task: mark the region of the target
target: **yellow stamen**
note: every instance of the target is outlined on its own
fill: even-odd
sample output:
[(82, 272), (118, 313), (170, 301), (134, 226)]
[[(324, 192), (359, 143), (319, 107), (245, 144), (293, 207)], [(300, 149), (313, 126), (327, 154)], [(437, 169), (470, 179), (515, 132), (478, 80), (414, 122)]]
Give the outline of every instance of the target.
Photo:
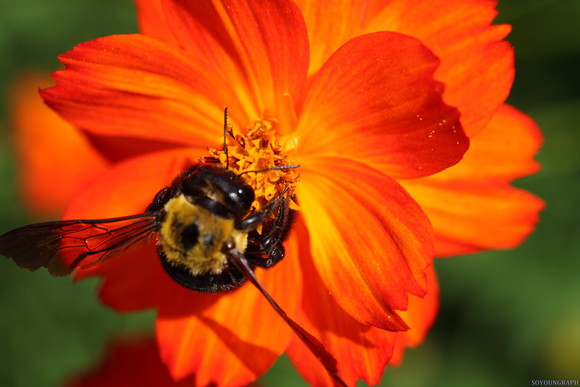
[[(226, 138), (227, 156), (223, 149), (209, 149), (210, 155), (218, 159), (223, 166), (227, 165), (229, 169), (238, 174), (244, 173), (244, 178), (254, 189), (256, 198), (252, 206), (252, 212), (261, 211), (267, 203), (285, 191), (284, 195), (291, 198), (294, 192), (299, 176), (297, 168), (277, 169), (255, 173), (245, 173), (261, 171), (274, 167), (294, 165), (287, 160), (286, 153), (276, 136), (278, 123), (272, 116), (255, 121), (253, 125), (237, 134), (229, 126)], [(291, 209), (298, 209), (297, 205), (290, 199)]]

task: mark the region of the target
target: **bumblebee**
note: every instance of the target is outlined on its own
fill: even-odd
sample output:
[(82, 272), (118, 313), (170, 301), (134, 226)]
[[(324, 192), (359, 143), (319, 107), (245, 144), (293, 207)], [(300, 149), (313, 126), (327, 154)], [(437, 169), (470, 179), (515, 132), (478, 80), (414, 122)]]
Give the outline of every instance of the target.
[[(228, 262), (228, 256), (243, 255), (251, 268), (259, 267), (269, 269), (284, 257), (284, 248), (282, 244), (288, 233), (291, 223), (292, 213), (288, 205), (288, 199), (281, 195), (269, 202), (262, 211), (246, 216), (255, 198), (254, 190), (238, 175), (217, 165), (205, 164), (198, 164), (177, 177), (171, 185), (158, 193), (146, 212), (159, 214), (159, 245), (158, 250), (164, 269), (179, 284), (193, 290), (210, 293), (235, 289), (245, 281), (246, 276)], [(257, 226), (263, 226), (261, 235), (256, 230)]]
[[(293, 213), (289, 205), (288, 188), (264, 205), (260, 211), (252, 212), (251, 208), (255, 198), (255, 191), (242, 176), (223, 166), (217, 159), (207, 158), (178, 175), (169, 186), (158, 192), (143, 214), (115, 218), (92, 220), (67, 220), (34, 224), (15, 229), (0, 236), (0, 255), (10, 258), (18, 265), (33, 271), (45, 266), (52, 276), (66, 276), (76, 270), (91, 267), (143, 244), (156, 242), (162, 266), (169, 276), (180, 285), (197, 292), (212, 293), (235, 290), (248, 280), (261, 292), (276, 311), (307, 346), (339, 385), (345, 385), (338, 375), (336, 360), (317, 339), (288, 317), (257, 280), (253, 270), (257, 267), (269, 269), (285, 257), (283, 243), (292, 225)], [(274, 169), (294, 168), (298, 166), (280, 166), (252, 172), (259, 173)], [(227, 126), (227, 109), (224, 127), (224, 151)]]
[[(77, 220), (40, 223), (19, 228), (0, 236), (0, 254), (11, 258), (20, 266), (33, 271), (45, 266), (53, 276), (70, 275), (76, 268), (86, 268), (157, 237), (158, 253), (165, 271), (179, 284), (192, 290), (209, 293), (231, 290), (240, 286), (247, 279), (227, 258), (232, 255), (243, 255), (251, 268), (260, 267), (268, 269), (284, 257), (283, 241), (287, 236), (291, 223), (292, 213), (288, 205), (288, 199), (281, 195), (269, 202), (262, 211), (247, 215), (255, 198), (254, 190), (238, 175), (215, 162), (197, 164), (176, 177), (172, 184), (159, 192), (143, 214), (117, 218), (97, 220)], [(257, 226), (262, 226), (262, 234), (256, 231)]]

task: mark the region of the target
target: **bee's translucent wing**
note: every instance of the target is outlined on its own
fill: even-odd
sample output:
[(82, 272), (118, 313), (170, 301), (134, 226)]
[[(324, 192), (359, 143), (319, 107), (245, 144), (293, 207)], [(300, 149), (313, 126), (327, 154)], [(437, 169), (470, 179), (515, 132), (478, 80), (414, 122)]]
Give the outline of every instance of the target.
[(33, 271), (41, 267), (46, 267), (52, 276), (62, 276), (69, 275), (75, 268), (86, 268), (133, 248), (149, 240), (158, 229), (158, 214), (152, 213), (115, 218), (94, 220), (70, 220), (49, 222), (34, 224), (18, 228), (0, 236), (0, 255), (10, 258), (18, 265)]

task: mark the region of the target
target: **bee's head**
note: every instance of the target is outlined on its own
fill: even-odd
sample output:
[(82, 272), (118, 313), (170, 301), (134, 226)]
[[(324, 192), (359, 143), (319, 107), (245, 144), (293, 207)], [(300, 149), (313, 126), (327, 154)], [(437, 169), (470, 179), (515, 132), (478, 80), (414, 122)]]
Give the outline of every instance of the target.
[(192, 174), (182, 182), (182, 192), (194, 203), (204, 207), (216, 215), (224, 217), (230, 217), (237, 218), (242, 216), (248, 212), (255, 198), (255, 194), (253, 188), (245, 182), (243, 178), (231, 171), (221, 167), (208, 165), (200, 168), (196, 173)]

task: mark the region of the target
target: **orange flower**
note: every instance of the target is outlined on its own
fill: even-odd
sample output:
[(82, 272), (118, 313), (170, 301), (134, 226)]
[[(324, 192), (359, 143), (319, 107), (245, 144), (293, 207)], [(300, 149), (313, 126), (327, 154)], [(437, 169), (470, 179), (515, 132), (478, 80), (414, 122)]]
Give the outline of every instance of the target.
[[(507, 184), (513, 179), (536, 171), (532, 157), (542, 139), (532, 121), (510, 107), (502, 106), (513, 80), (512, 49), (502, 40), (509, 31), (509, 26), (489, 26), (495, 14), (491, 1), (365, 1), (341, 2), (142, 0), (138, 1), (141, 35), (108, 36), (82, 44), (60, 58), (67, 68), (54, 74), (58, 85), (41, 93), (48, 104), (70, 123), (80, 128), (113, 164), (72, 199), (64, 218), (102, 218), (142, 213), (156, 192), (169, 183), (175, 175), (221, 144), (221, 111), (229, 106), (234, 129), (242, 134), (259, 124), (271, 128), (282, 150), (300, 169), (296, 193), (301, 209), (287, 242), (285, 259), (269, 271), (257, 271), (258, 279), (288, 313), (318, 338), (338, 360), (340, 376), (351, 386), (359, 378), (376, 385), (387, 363), (399, 363), (404, 347), (420, 343), (435, 317), (439, 288), (432, 266), (434, 239), (437, 255), (448, 255), (516, 245), (533, 229), (542, 201)], [(196, 384), (243, 385), (266, 371), (285, 350), (301, 374), (313, 385), (332, 385), (332, 380), (257, 291), (249, 285), (227, 294), (203, 295), (182, 288), (164, 274), (153, 244), (77, 273), (77, 278), (102, 275), (101, 299), (121, 312), (154, 307), (158, 311), (157, 336), (162, 356), (175, 380), (196, 374)], [(468, 147), (467, 133), (473, 142), (463, 161), (458, 164)]]

